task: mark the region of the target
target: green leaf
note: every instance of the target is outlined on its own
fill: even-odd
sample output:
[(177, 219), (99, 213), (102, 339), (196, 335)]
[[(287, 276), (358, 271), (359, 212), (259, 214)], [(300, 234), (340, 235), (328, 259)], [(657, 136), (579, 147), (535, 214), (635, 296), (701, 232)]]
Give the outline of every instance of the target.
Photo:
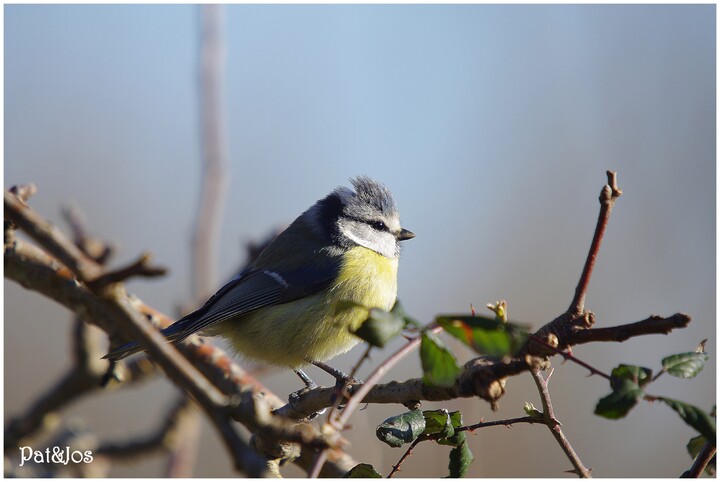
[(466, 440), (466, 432), (460, 432), (456, 433), (456, 429), (463, 425), (462, 416), (461, 412), (457, 411), (449, 412), (445, 409), (423, 411), (423, 416), (425, 417), (426, 425), (423, 435), (438, 437), (435, 442), (444, 445), (449, 445), (453, 447), (449, 456), (449, 465), (450, 477), (463, 477), (472, 461), (473, 457)]
[(470, 465), (475, 458), (469, 448), (464, 432), (458, 435), (462, 435), (460, 444), (452, 449), (449, 455), (449, 464), (448, 466), (451, 478), (461, 478), (465, 476)]
[(666, 357), (662, 361), (663, 368), (668, 374), (680, 378), (693, 378), (703, 369), (705, 362), (709, 360), (709, 355), (705, 353), (687, 352)]
[(439, 436), (439, 438), (446, 438), (456, 434), (452, 424), (449, 412), (445, 409), (439, 409), (437, 410), (431, 410), (423, 411), (423, 415), (425, 418), (426, 426), (423, 435), (434, 436)]
[(371, 308), (368, 317), (354, 333), (356, 335), (373, 346), (380, 347), (384, 347), (386, 343), (394, 338), (401, 333), (405, 326), (405, 320), (401, 317), (391, 312), (387, 312), (378, 308)]
[[(691, 438), (686, 447), (692, 459), (695, 460), (705, 445), (708, 440), (702, 435), (698, 435), (698, 436)], [(706, 467), (705, 471), (709, 476), (714, 476), (716, 469), (716, 456), (713, 457)]]
[(454, 429), (456, 429), (462, 426), (463, 426), (462, 413), (459, 411), (450, 412), (450, 415), (451, 423)]
[(465, 440), (465, 432), (455, 432), (459, 427), (463, 426), (462, 415), (461, 411), (454, 411), (449, 413), (450, 419), (450, 423), (453, 429), (454, 434), (446, 438), (442, 438), (436, 441), (442, 445), (448, 445), (456, 447), (460, 445), (461, 442)]
[(382, 475), (377, 472), (371, 464), (360, 463), (354, 467), (343, 476), (343, 478), (383, 478)]
[(621, 364), (612, 370), (611, 377), (611, 385), (613, 388), (621, 385), (620, 380), (628, 380), (642, 387), (652, 380), (652, 370), (647, 368), (630, 365)]
[(691, 438), (686, 447), (690, 456), (694, 459), (697, 457), (707, 441), (707, 439), (702, 435), (698, 435), (692, 438)]
[(679, 401), (663, 397), (656, 397), (674, 409), (686, 423), (696, 429), (700, 434), (704, 436), (714, 444), (716, 443), (716, 427), (714, 419), (704, 411), (692, 405)]
[(594, 414), (611, 419), (616, 419), (623, 418), (637, 403), (644, 395), (644, 393), (637, 383), (627, 379), (618, 378), (617, 381), (613, 386), (613, 392), (600, 400), (596, 406)]
[(457, 376), (462, 372), (454, 356), (442, 342), (430, 332), (423, 331), (421, 337), (420, 357), (424, 374), (423, 381), (426, 385), (440, 387), (450, 387), (454, 385)]
[(528, 336), (528, 328), (512, 323), (505, 323), (499, 320), (480, 316), (444, 315), (436, 318), (436, 323), (443, 327), (448, 333), (457, 338), (480, 354), (501, 357), (514, 354), (525, 342)]
[(376, 434), (380, 440), (392, 447), (399, 447), (404, 444), (412, 442), (424, 432), (425, 428), (425, 419), (421, 410), (414, 410), (388, 418), (377, 427)]

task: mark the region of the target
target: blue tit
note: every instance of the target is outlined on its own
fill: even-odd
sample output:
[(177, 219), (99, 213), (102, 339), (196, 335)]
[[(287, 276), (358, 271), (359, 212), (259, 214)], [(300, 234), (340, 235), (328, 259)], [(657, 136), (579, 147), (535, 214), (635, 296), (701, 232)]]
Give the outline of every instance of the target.
[[(340, 380), (345, 376), (323, 362), (346, 352), (361, 340), (353, 334), (367, 316), (367, 308), (391, 309), (396, 300), (398, 263), (400, 254), (400, 242), (415, 237), (412, 232), (401, 227), (398, 210), (391, 192), (383, 185), (364, 175), (351, 180), (354, 189), (339, 187), (313, 205), (272, 241), (251, 265), (225, 285), (200, 308), (161, 331), (170, 342), (178, 343), (197, 332), (225, 337), (238, 352), (246, 357), (276, 365), (293, 368), (308, 386), (315, 386), (300, 368), (305, 365), (314, 364)], [(141, 344), (134, 342), (121, 346), (104, 357), (112, 360), (118, 360), (145, 349)], [(340, 301), (351, 301), (341, 310), (336, 309)]]

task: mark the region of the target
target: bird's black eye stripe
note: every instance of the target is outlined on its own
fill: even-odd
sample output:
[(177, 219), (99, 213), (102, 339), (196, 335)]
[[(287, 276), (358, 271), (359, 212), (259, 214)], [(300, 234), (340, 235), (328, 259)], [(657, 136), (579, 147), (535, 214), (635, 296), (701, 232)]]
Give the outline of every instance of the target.
[(388, 228), (384, 222), (379, 220), (377, 220), (371, 222), (372, 227), (378, 230), (383, 231), (388, 231)]
[(375, 220), (361, 219), (357, 217), (352, 216), (348, 216), (347, 218), (360, 223), (366, 224), (372, 227), (377, 230), (390, 232), (390, 230), (386, 224), (381, 220)]

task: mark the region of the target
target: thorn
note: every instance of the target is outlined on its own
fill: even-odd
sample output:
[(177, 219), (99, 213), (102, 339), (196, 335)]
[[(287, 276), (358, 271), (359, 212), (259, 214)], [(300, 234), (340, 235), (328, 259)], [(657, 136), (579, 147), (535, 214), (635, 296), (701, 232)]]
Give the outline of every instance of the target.
[(697, 353), (705, 353), (705, 344), (707, 343), (708, 339), (703, 339), (697, 347), (696, 350)]

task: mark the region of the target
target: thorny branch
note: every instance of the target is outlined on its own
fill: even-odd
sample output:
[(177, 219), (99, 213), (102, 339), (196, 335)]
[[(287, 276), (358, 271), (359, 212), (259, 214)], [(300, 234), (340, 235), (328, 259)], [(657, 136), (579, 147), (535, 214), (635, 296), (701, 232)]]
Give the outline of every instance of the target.
[(541, 400), (543, 408), (543, 420), (574, 467), (574, 471), (580, 478), (591, 478), (591, 470), (586, 468), (565, 436), (560, 423), (555, 417), (553, 408), (548, 388), (549, 375), (546, 380), (540, 370), (531, 370), (530, 372), (536, 384)]
[(422, 436), (414, 440), (395, 465), (393, 465), (391, 471), (386, 478), (392, 478), (398, 472), (400, 472), (400, 468), (406, 459), (410, 456), (412, 452), (418, 444), (426, 440), (430, 439)]
[[(342, 413), (330, 420), (331, 424), (337, 431), (335, 435), (339, 437), (340, 433), (348, 423), (350, 417), (365, 397), (385, 374), (416, 348), (420, 345), (421, 338), (418, 336), (407, 343), (382, 363), (372, 372), (364, 383), (360, 385), (356, 385), (357, 391), (351, 395)], [(314, 478), (319, 475), (327, 457), (327, 450), (323, 450), (318, 453), (313, 466), (309, 472), (309, 476)], [(436, 332), (442, 331), (440, 327), (429, 328), (431, 331)]]
[[(224, 436), (232, 453), (234, 445), (244, 445), (227, 427), (225, 414), (229, 413), (252, 430), (260, 428), (273, 435), (281, 433), (289, 439), (304, 442), (315, 440), (308, 447), (322, 448), (328, 441), (274, 425), (263, 407), (275, 408), (273, 413), (298, 419), (332, 405), (332, 389), (318, 388), (308, 392), (292, 406), (281, 406), (276, 397), (266, 391), (261, 396), (256, 380), (241, 386), (249, 377), (231, 363), (233, 373), (240, 373), (228, 384), (234, 387), (227, 391), (228, 380), (220, 381), (213, 373), (228, 373), (227, 356), (210, 361), (204, 358), (203, 350), (213, 352), (217, 349), (210, 344), (199, 346), (195, 342), (181, 345), (180, 349), (200, 367), (210, 381), (192, 381), (194, 377), (204, 380), (153, 330), (139, 314), (154, 311), (137, 300), (130, 298), (119, 288), (91, 291), (92, 282), (105, 273), (92, 259), (67, 243), (60, 232), (35, 213), (15, 194), (5, 191), (5, 258), (6, 276), (63, 304), (102, 328), (118, 341), (131, 337), (148, 342), (151, 357), (163, 367), (173, 379), (196, 397)], [(345, 412), (332, 425), (343, 428), (354, 408), (361, 403), (407, 403), (418, 400), (436, 401), (478, 396), (495, 406), (504, 393), (507, 378), (528, 371), (534, 371), (546, 366), (546, 358), (575, 345), (598, 341), (624, 341), (632, 337), (650, 334), (666, 334), (674, 329), (686, 327), (691, 319), (685, 314), (676, 314), (668, 318), (654, 316), (639, 322), (607, 328), (594, 329), (595, 316), (584, 308), (584, 301), (592, 271), (614, 202), (620, 194), (615, 173), (608, 172), (609, 184), (604, 187), (600, 197), (601, 209), (592, 244), (572, 303), (568, 311), (539, 329), (515, 357), (499, 361), (480, 357), (467, 363), (454, 386), (440, 389), (425, 386), (420, 379), (376, 384), (388, 366), (382, 364), (366, 386), (352, 385), (345, 388), (351, 398)], [(329, 465), (335, 476), (343, 474), (355, 464), (344, 452), (336, 450), (322, 452), (330, 455), (328, 465), (317, 456), (313, 462), (312, 450), (303, 450), (299, 462), (315, 475), (321, 467)], [(15, 238), (11, 231), (14, 225), (26, 231), (46, 252)], [(244, 396), (229, 399), (227, 394), (239, 391)], [(81, 283), (67, 283), (76, 279)], [(243, 386), (251, 390), (245, 394)]]
[[(499, 420), (488, 422), (483, 421), (469, 426), (458, 427), (454, 433), (458, 433), (466, 431), (473, 432), (481, 428), (496, 426), (503, 426), (510, 427), (515, 424), (524, 423), (534, 424), (535, 423), (540, 423), (540, 421), (530, 416)], [(425, 435), (421, 436), (416, 439), (393, 467), (387, 478), (392, 478), (396, 473), (401, 471), (400, 468), (402, 464), (411, 454), (412, 450), (421, 442), (429, 440), (437, 440), (442, 437), (442, 434), (435, 434), (431, 435)]]
[[(441, 397), (478, 396), (490, 402), (492, 407), (496, 410), (498, 400), (505, 392), (505, 384), (507, 377), (527, 371), (535, 372), (544, 365), (544, 359), (577, 343), (575, 336), (581, 332), (590, 333), (581, 338), (583, 343), (591, 341), (623, 341), (633, 336), (656, 333), (667, 333), (674, 328), (687, 326), (691, 318), (680, 313), (668, 318), (652, 317), (642, 322), (594, 331), (590, 329), (595, 322), (595, 315), (585, 309), (585, 299), (593, 269), (614, 203), (622, 193), (617, 184), (617, 173), (607, 170), (608, 185), (604, 186), (599, 197), (601, 207), (591, 247), (571, 304), (566, 312), (537, 331), (515, 357), (509, 361), (490, 362), (483, 358), (473, 360), (467, 364), (454, 387), (432, 390)], [(425, 391), (429, 389), (419, 380), (410, 380), (402, 385), (403, 389), (411, 387), (416, 391), (402, 401), (431, 399)], [(370, 392), (383, 390), (380, 386), (357, 387), (357, 391), (351, 398), (349, 404), (376, 401), (370, 398)], [(573, 451), (572, 460), (579, 476), (589, 476), (589, 472), (583, 466)], [(324, 452), (320, 452), (309, 475), (315, 477), (323, 463)], [(341, 428), (345, 425), (351, 412), (347, 411), (334, 425)], [(559, 442), (564, 438), (561, 431), (553, 430)], [(312, 391), (305, 394), (302, 402), (313, 397)], [(347, 387), (348, 392), (352, 393), (356, 387)], [(563, 447), (570, 458), (571, 453)], [(293, 408), (298, 410), (298, 403)]]
[[(70, 271), (44, 252), (31, 244), (6, 234), (5, 258), (6, 276), (27, 287), (42, 293), (82, 315), (84, 319), (97, 324), (109, 333), (115, 333), (117, 327), (131, 328), (129, 333), (117, 339), (126, 339), (132, 337), (142, 340), (153, 340), (149, 345), (151, 355), (166, 371), (170, 377), (192, 394), (206, 411), (222, 435), (239, 469), (257, 475), (265, 472), (266, 463), (253, 454), (228, 422), (228, 415), (238, 416), (239, 410), (229, 408), (238, 404), (226, 398), (196, 370), (187, 360), (179, 355), (173, 346), (167, 344), (157, 331), (149, 327), (146, 321), (148, 310), (142, 316), (138, 300), (129, 298), (119, 286), (111, 290), (104, 288), (98, 293), (92, 292), (83, 283), (73, 282), (73, 275)], [(54, 228), (37, 237), (38, 242), (47, 242), (46, 249), (61, 249), (59, 258), (68, 257), (70, 249), (64, 249), (68, 244), (59, 230)], [(18, 219), (22, 222), (35, 215), (28, 207), (18, 210), (11, 210), (9, 216), (13, 223)], [(295, 435), (290, 428), (283, 428), (281, 432), (291, 438), (305, 440), (308, 435)], [(345, 462), (341, 468), (331, 467), (336, 475), (345, 473), (349, 468), (344, 465), (349, 459), (341, 457), (334, 458)], [(269, 434), (273, 433), (272, 424), (268, 424)], [(52, 237), (52, 241), (46, 241), (46, 235)], [(95, 263), (88, 258), (88, 263)], [(6, 191), (9, 196), (16, 197)], [(252, 414), (244, 417), (252, 418)]]

